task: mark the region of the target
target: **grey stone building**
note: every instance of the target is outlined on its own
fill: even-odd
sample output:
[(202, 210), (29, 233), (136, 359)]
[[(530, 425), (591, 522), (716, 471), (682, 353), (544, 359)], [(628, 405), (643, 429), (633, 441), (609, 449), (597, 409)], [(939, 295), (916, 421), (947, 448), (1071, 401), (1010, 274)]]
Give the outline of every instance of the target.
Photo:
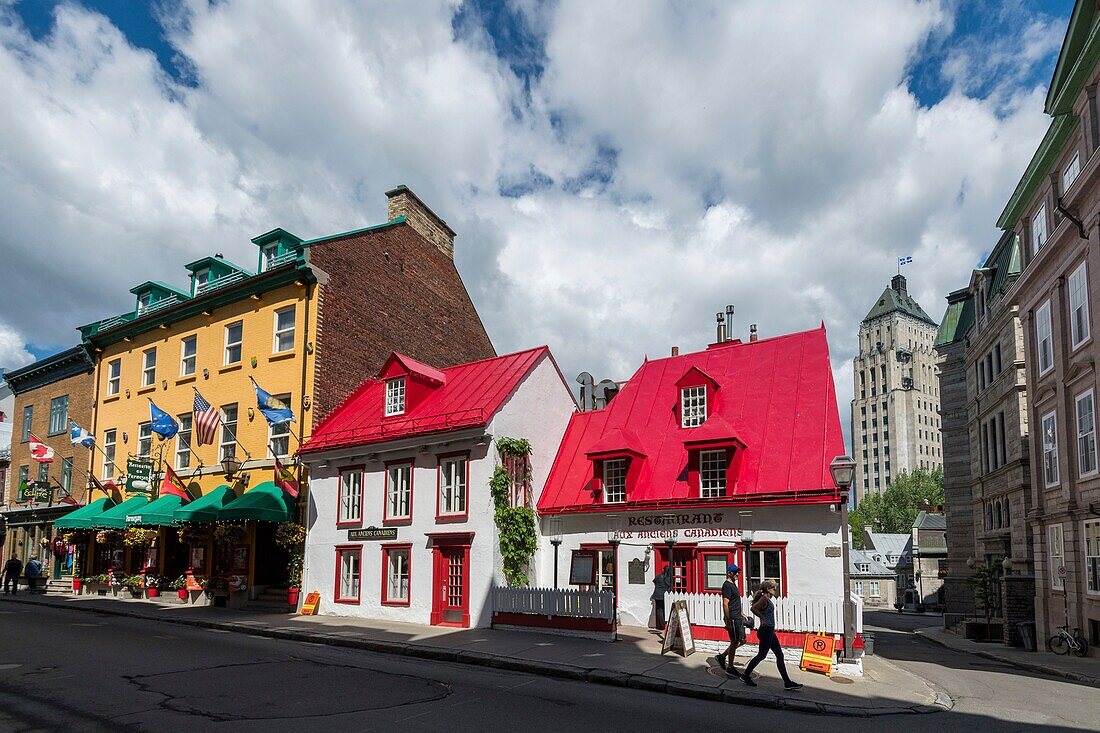
[(869, 551), (851, 550), (849, 580), (852, 594), (861, 596), (865, 608), (893, 608), (897, 597), (896, 579), (894, 572), (886, 566)]
[[(1031, 506), (1031, 483), (1028, 441), (1029, 437), (1023, 337), (1018, 311), (1006, 298), (1021, 273), (1021, 250), (1018, 237), (1011, 230), (1003, 235), (980, 268), (974, 269), (967, 287), (948, 296), (948, 307), (935, 342), (941, 383), (941, 408), (945, 448), (944, 483), (949, 554), (945, 598), (948, 612), (971, 616), (976, 610), (973, 592), (965, 582), (977, 564), (993, 567), (1003, 576), (1005, 557), (1030, 566), (1033, 558), (1031, 535), (1026, 518)], [(1013, 617), (1006, 626), (1033, 618), (1032, 612), (1021, 618)]]
[(937, 325), (907, 292), (906, 279), (899, 274), (882, 293), (861, 323), (859, 331), (859, 353), (853, 364), (854, 386), (852, 405), (852, 442), (857, 469), (854, 481), (854, 497), (857, 504), (867, 494), (881, 492), (898, 474), (922, 468), (932, 469), (942, 465), (940, 441), (939, 392), (933, 348)]

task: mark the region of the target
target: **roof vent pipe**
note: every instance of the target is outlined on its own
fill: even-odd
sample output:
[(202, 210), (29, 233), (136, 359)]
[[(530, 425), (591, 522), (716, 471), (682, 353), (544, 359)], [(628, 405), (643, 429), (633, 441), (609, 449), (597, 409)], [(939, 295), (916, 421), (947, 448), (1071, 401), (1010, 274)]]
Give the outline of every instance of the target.
[(680, 350), (679, 351), (679, 346), (672, 346), (671, 349), (671, 356), (674, 357), (679, 356)]
[(757, 342), (758, 338), (757, 324), (751, 324), (750, 329), (749, 342)]
[(726, 334), (725, 317), (723, 312), (718, 312), (716, 315), (717, 329), (716, 338), (716, 342), (719, 343), (725, 342), (727, 337)]
[(724, 340), (733, 340), (734, 323), (734, 315), (735, 309), (734, 305), (728, 304), (726, 307), (726, 328), (727, 338)]

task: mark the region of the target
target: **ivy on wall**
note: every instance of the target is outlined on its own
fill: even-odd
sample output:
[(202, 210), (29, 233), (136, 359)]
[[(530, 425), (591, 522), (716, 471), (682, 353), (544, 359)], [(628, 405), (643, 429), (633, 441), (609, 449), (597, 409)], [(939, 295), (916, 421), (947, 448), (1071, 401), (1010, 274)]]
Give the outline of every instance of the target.
[[(510, 587), (526, 586), (529, 580), (526, 572), (537, 546), (537, 538), (534, 509), (529, 506), (510, 506), (509, 496), (513, 480), (520, 480), (525, 477), (513, 477), (504, 465), (496, 467), (489, 484), (495, 508), (494, 518), (498, 530), (500, 551), (503, 563), (503, 572)], [(531, 446), (528, 440), (521, 438), (499, 437), (496, 443), (502, 458), (517, 458), (531, 455)]]

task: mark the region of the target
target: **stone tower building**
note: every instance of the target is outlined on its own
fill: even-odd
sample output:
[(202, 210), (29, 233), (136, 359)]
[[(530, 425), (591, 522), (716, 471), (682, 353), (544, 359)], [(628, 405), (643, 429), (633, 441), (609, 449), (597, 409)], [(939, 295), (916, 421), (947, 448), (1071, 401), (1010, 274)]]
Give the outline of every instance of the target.
[(854, 386), (852, 406), (852, 444), (857, 467), (854, 496), (857, 503), (867, 494), (881, 492), (899, 473), (942, 466), (938, 384), (933, 346), (938, 326), (907, 292), (905, 278), (899, 274), (882, 293), (861, 323), (859, 333), (859, 354), (854, 361)]

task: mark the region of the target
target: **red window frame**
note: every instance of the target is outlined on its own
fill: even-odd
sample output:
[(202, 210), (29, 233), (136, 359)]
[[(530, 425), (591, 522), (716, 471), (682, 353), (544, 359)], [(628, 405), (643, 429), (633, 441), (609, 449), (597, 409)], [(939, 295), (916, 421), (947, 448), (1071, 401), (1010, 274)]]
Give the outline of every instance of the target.
[[(436, 501), (436, 523), (458, 523), (467, 521), (469, 517), (469, 509), (471, 501), (470, 466), (471, 462), (469, 450), (438, 455)], [(463, 458), (465, 471), (465, 504), (463, 513), (443, 514), (442, 509), (442, 466), (444, 461), (457, 458)]]
[[(411, 606), (412, 588), (412, 543), (402, 543), (400, 544), (386, 544), (381, 546), (382, 561), (381, 572), (381, 580), (380, 603), (385, 606), (406, 607)], [(409, 574), (409, 591), (405, 600), (390, 600), (388, 596), (388, 582), (389, 556), (392, 551), (407, 550), (407, 555)]]
[[(766, 541), (762, 542), (752, 542), (750, 553), (759, 550), (780, 550), (780, 564), (781, 580), (779, 597), (787, 597), (789, 593), (789, 587), (790, 581), (787, 570), (787, 551), (788, 541)], [(746, 585), (749, 585), (749, 568), (747, 557), (743, 564), (739, 563), (742, 567), (742, 576)], [(753, 593), (757, 588), (749, 587), (748, 592)]]
[[(411, 459), (397, 461), (385, 462), (385, 471), (383, 501), (383, 526), (402, 526), (411, 524), (414, 510), (415, 472), (415, 462)], [(409, 514), (405, 517), (390, 517), (388, 513), (390, 486), (390, 469), (402, 466), (409, 466)]]
[[(736, 493), (736, 478), (743, 453), (743, 448), (734, 441), (722, 441), (711, 444), (707, 443), (688, 447), (688, 461), (687, 482), (693, 498), (700, 501), (717, 501), (729, 498)], [(700, 466), (702, 452), (724, 450), (726, 454), (726, 483), (724, 495), (718, 497), (702, 498), (701, 493)]]
[[(343, 528), (362, 527), (365, 504), (365, 473), (364, 466), (349, 466), (340, 469), (338, 477), (337, 505), (336, 510), (336, 528)], [(343, 495), (344, 485), (344, 474), (355, 472), (359, 473), (360, 515), (359, 520), (346, 520), (342, 518)]]
[[(598, 561), (599, 551), (612, 551), (613, 573), (614, 578), (613, 585), (613, 591), (617, 599), (619, 592), (619, 557), (617, 549), (608, 543), (580, 543), (579, 550), (584, 551), (597, 553), (596, 558), (595, 576), (597, 577), (602, 574)], [(581, 586), (584, 587), (593, 587), (591, 586)]]
[[(686, 557), (684, 578), (686, 588), (680, 592), (719, 594), (721, 589), (707, 590), (705, 586), (705, 557), (719, 555), (726, 557), (727, 566), (731, 560), (742, 568), (742, 572), (738, 579), (738, 588), (741, 595), (745, 595), (745, 569), (743, 561), (743, 548), (738, 545), (702, 545), (681, 543), (675, 546), (674, 553), (677, 558)], [(654, 564), (655, 577), (660, 574), (669, 563), (668, 547), (658, 547)]]
[[(335, 578), (333, 598), (335, 603), (354, 605), (360, 605), (363, 583), (362, 545), (335, 545)], [(342, 554), (353, 552), (358, 555), (359, 579), (356, 598), (342, 598), (341, 576)]]

